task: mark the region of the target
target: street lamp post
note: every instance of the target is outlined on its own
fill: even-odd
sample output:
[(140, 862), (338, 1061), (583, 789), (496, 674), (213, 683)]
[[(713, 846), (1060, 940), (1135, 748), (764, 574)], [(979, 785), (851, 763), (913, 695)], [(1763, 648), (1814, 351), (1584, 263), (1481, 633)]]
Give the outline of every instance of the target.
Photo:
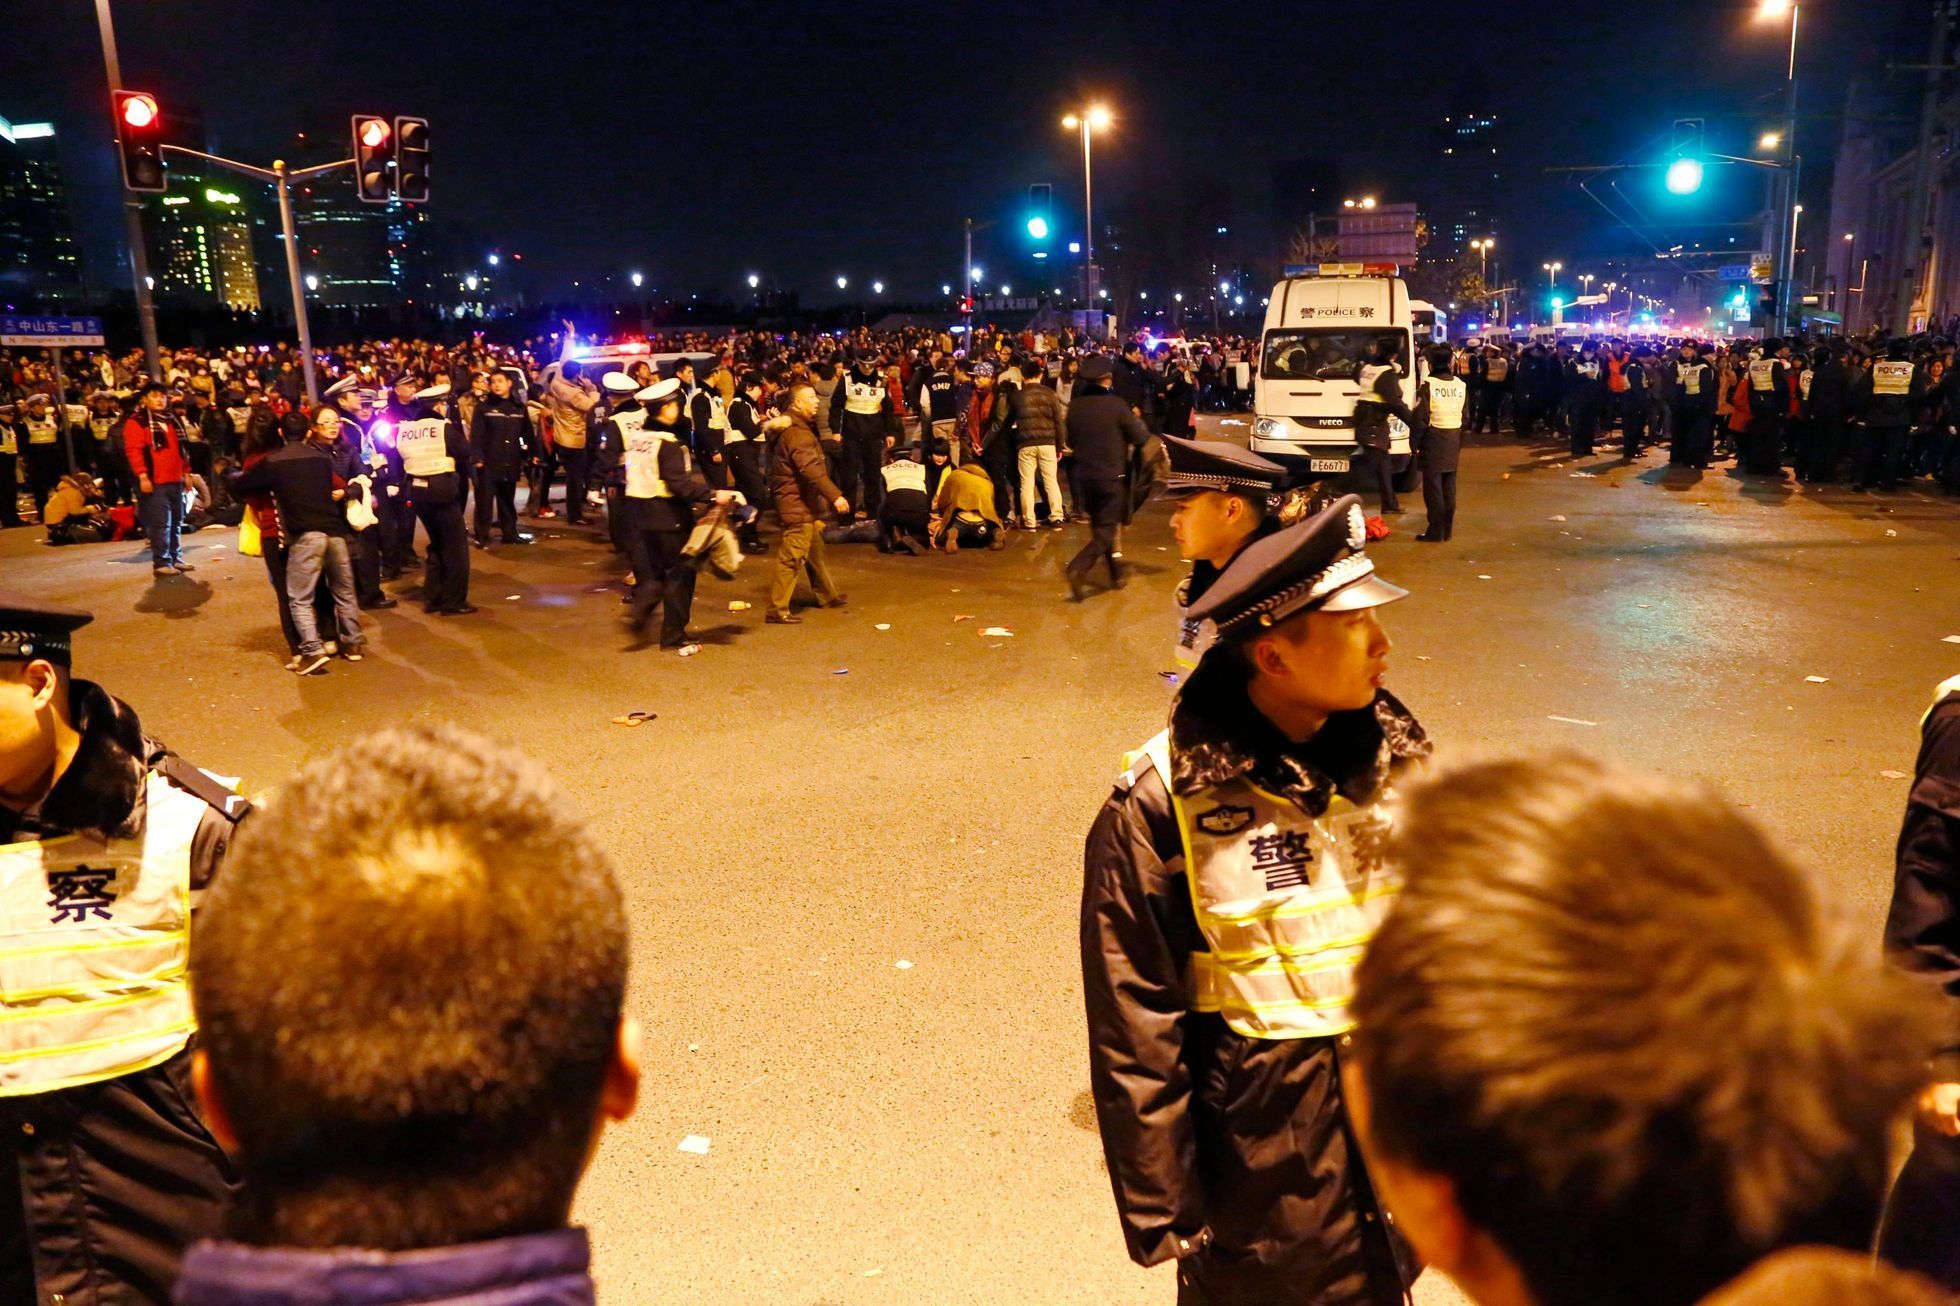
[[(138, 199), (126, 192), (121, 195), (126, 240), (129, 248), (135, 299), (148, 376), (153, 381), (161, 381), (160, 348), (151, 293), (151, 279), (148, 268)], [(107, 79), (111, 94), (122, 89), (120, 65), (109, 0), (96, 0), (96, 11)]]
[(1794, 217), (1798, 190), (1796, 57), (1801, 5), (1794, 0), (1760, 0), (1758, 15), (1767, 18), (1779, 18), (1787, 11), (1789, 18), (1789, 40), (1784, 101), (1784, 127), (1780, 141), (1783, 173), (1779, 190), (1778, 244), (1774, 254), (1778, 287), (1776, 328), (1779, 334), (1788, 334), (1793, 321), (1795, 264)]
[(1085, 306), (1092, 306), (1094, 298), (1094, 243), (1091, 136), (1094, 130), (1106, 130), (1112, 120), (1109, 111), (1104, 106), (1091, 106), (1078, 113), (1068, 113), (1061, 122), (1065, 128), (1080, 131), (1084, 168), (1084, 215), (1085, 219), (1083, 281)]
[(1549, 275), (1549, 289), (1556, 289), (1556, 275), (1562, 268), (1562, 262), (1547, 262), (1541, 266)]

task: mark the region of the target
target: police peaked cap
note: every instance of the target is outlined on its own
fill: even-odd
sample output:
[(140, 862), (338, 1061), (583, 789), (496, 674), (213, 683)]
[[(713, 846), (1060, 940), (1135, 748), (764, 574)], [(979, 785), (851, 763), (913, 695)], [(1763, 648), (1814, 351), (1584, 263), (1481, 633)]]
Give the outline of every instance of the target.
[(641, 387), (639, 382), (624, 372), (612, 371), (604, 374), (600, 383), (603, 389), (616, 394), (630, 394), (638, 391)]
[(0, 593), (0, 660), (23, 662), (41, 658), (63, 667), (71, 666), (71, 633), (94, 620), (90, 612), (30, 600), (22, 596)]
[(1373, 561), (1365, 555), (1366, 526), (1359, 496), (1346, 495), (1314, 516), (1248, 545), (1225, 569), (1207, 592), (1186, 610), (1187, 618), (1211, 621), (1222, 638), (1246, 638), (1304, 611), (1349, 611), (1378, 606), (1407, 597), (1408, 592), (1375, 576)]
[(1210, 490), (1262, 498), (1274, 491), (1286, 475), (1286, 469), (1275, 462), (1227, 442), (1191, 440), (1167, 435), (1163, 437), (1170, 465), (1164, 496), (1174, 498)]
[(634, 397), (644, 403), (657, 403), (671, 397), (677, 397), (681, 388), (681, 384), (677, 377), (670, 377), (654, 383), (638, 391)]

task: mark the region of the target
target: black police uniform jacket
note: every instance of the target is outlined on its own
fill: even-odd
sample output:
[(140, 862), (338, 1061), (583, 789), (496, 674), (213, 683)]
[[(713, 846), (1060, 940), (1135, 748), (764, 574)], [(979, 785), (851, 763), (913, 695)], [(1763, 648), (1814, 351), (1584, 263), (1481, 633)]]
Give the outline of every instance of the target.
[(1310, 814), (1321, 814), (1336, 793), (1360, 804), (1375, 799), (1394, 773), (1430, 751), (1425, 732), (1397, 699), (1382, 691), (1370, 708), (1336, 715), (1304, 746), (1288, 742), (1249, 704), (1242, 670), (1214, 653), (1196, 669), (1178, 699), (1169, 728), (1173, 777), (1149, 769), (1107, 799), (1086, 842), (1081, 938), (1093, 1092), (1104, 1151), (1130, 1256), (1144, 1266), (1181, 1256), (1180, 1272), (1207, 1302), (1329, 1306), (1399, 1303), (1416, 1267), (1378, 1211), (1341, 1105), (1339, 1039), (1258, 1040), (1233, 1032), (1218, 1014), (1193, 1012), (1186, 958), (1207, 947), (1195, 917), (1169, 785), (1187, 793), (1245, 773)]
[[(0, 1165), (0, 1302), (166, 1302), (184, 1248), (200, 1238), (217, 1236), (237, 1182), (233, 1167), (194, 1108), (189, 1071), (191, 1045), (171, 1059), (146, 1070), (79, 1087), (0, 1099), (0, 1130), (11, 1143), (11, 1164)], [(144, 734), (135, 712), (90, 681), (72, 680), (69, 698), (81, 741), (70, 766), (36, 809), (22, 813), (0, 806), (0, 844), (83, 830), (131, 838), (145, 827), (145, 780), (153, 768), (208, 805), (191, 848), (191, 889), (202, 890), (213, 879), (248, 804)]]

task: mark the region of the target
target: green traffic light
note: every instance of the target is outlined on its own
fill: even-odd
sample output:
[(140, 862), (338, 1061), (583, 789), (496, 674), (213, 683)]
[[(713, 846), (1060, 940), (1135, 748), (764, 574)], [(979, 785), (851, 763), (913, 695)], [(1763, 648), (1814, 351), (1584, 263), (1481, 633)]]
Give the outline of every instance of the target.
[(1698, 159), (1691, 157), (1682, 157), (1673, 161), (1666, 170), (1665, 179), (1666, 188), (1672, 193), (1679, 195), (1691, 194), (1699, 189), (1703, 180), (1703, 166)]
[(1040, 216), (1032, 216), (1027, 221), (1027, 230), (1030, 237), (1037, 240), (1045, 240), (1049, 234), (1049, 225), (1046, 219)]

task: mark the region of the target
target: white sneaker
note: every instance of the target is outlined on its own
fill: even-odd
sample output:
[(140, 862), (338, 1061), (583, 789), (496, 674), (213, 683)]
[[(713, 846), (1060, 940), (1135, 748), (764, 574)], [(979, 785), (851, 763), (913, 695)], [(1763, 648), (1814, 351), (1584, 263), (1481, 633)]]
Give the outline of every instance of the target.
[(345, 661), (352, 663), (363, 661), (364, 656), (360, 651), (350, 651), (340, 655)]
[(332, 640), (327, 640), (323, 642), (324, 652), (329, 656), (335, 656), (338, 652), (338, 645), (336, 641)]

